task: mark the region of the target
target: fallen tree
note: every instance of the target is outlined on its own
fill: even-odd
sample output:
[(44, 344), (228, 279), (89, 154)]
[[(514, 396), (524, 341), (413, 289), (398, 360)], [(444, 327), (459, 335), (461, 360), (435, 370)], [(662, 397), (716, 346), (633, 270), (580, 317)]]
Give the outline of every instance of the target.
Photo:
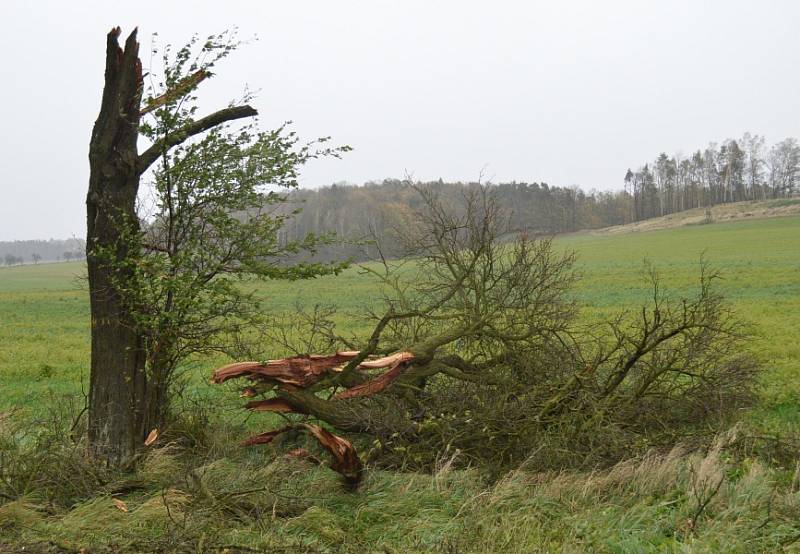
[(605, 321), (582, 323), (569, 293), (576, 279), (573, 254), (557, 252), (549, 240), (533, 240), (519, 234), (508, 241), (502, 214), (485, 189), (478, 186), (465, 195), (462, 206), (443, 206), (430, 190), (420, 189), (424, 209), (403, 227), (410, 258), (406, 261), (364, 268), (385, 284), (384, 312), (373, 314), (375, 324), (371, 335), (362, 339), (340, 336), (329, 322), (306, 320), (315, 332), (348, 349), (328, 356), (308, 355), (276, 360), (231, 364), (215, 371), (214, 383), (242, 376), (252, 381), (244, 395), (264, 397), (247, 404), (248, 409), (319, 420), (342, 432), (364, 434), (373, 439), (370, 457), (396, 467), (428, 468), (445, 454), (498, 469), (533, 459), (538, 466), (592, 465), (630, 454), (632, 449), (670, 443), (690, 432), (708, 432), (751, 400), (758, 368), (743, 346), (748, 333), (711, 287), (718, 275), (702, 263), (699, 284), (693, 295), (673, 299), (662, 290), (656, 272), (649, 270), (650, 300), (637, 311), (625, 312)]

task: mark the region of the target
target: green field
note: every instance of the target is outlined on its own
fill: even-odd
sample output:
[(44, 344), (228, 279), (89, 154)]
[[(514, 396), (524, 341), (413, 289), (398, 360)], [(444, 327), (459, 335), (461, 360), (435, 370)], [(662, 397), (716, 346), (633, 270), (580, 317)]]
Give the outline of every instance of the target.
[[(696, 283), (701, 255), (724, 273), (719, 287), (744, 319), (755, 324), (758, 340), (755, 346), (768, 369), (765, 379), (764, 403), (756, 415), (776, 427), (800, 424), (800, 272), (800, 216), (683, 227), (645, 233), (632, 233), (609, 236), (582, 234), (559, 238), (557, 244), (578, 253), (578, 268), (583, 276), (576, 294), (588, 312), (608, 313), (641, 303), (650, 289), (643, 279), (643, 260), (650, 260), (662, 274), (666, 286), (677, 294), (688, 291)], [(49, 392), (59, 394), (79, 392), (86, 382), (89, 350), (89, 314), (81, 263), (60, 263), (0, 269), (0, 373), (5, 377), (0, 384), (0, 409), (30, 407)], [(364, 308), (375, 303), (380, 294), (377, 285), (355, 267), (342, 275), (303, 282), (275, 282), (261, 287), (268, 306), (275, 311), (291, 311), (298, 302), (310, 307), (317, 303), (338, 305), (343, 328), (362, 329)], [(201, 364), (196, 370), (201, 376), (214, 364)]]
[[(663, 488), (629, 491), (610, 477), (588, 486), (584, 477), (562, 475), (558, 491), (552, 483), (538, 489), (517, 475), (487, 490), (468, 472), (452, 472), (435, 476), (396, 475), (375, 471), (358, 494), (340, 493), (325, 480), (314, 501), (292, 517), (265, 529), (260, 526), (241, 526), (238, 536), (225, 539), (241, 544), (264, 545), (265, 536), (287, 538), (313, 548), (337, 550), (351, 531), (362, 535), (355, 551), (425, 551), (435, 547), (452, 552), (480, 550), (515, 551), (588, 550), (606, 551), (693, 550), (685, 535), (675, 532), (677, 518), (685, 517), (680, 498), (670, 496), (676, 487), (685, 487), (683, 472), (659, 466), (669, 482)], [(643, 261), (648, 258), (662, 274), (665, 286), (677, 295), (695, 287), (701, 256), (723, 272), (719, 287), (743, 319), (753, 324), (756, 336), (753, 347), (765, 365), (762, 398), (742, 419), (762, 431), (785, 434), (799, 429), (800, 417), (800, 216), (688, 226), (649, 232), (608, 235), (578, 234), (557, 239), (558, 247), (576, 251), (582, 279), (576, 293), (588, 315), (601, 315), (640, 304), (649, 289), (643, 278)], [(87, 294), (80, 280), (81, 263), (61, 263), (0, 269), (0, 412), (35, 415), (47, 405), (81, 393), (87, 386), (89, 346), (89, 315)], [(362, 329), (364, 308), (376, 302), (380, 291), (371, 279), (354, 268), (339, 276), (298, 283), (270, 283), (261, 290), (273, 311), (291, 311), (295, 304), (336, 303), (340, 308), (339, 321), (353, 329)], [(757, 528), (755, 508), (737, 504), (746, 495), (765, 495), (769, 502), (768, 484), (792, 476), (758, 466), (760, 473), (726, 488), (728, 504), (717, 525), (711, 521), (693, 547), (708, 552), (728, 545), (735, 551), (771, 550), (756, 539), (743, 534), (727, 542), (726, 533), (738, 533), (751, 515)], [(68, 524), (73, 513), (41, 525), (51, 534), (72, 537), (73, 544), (94, 544), (77, 523)], [(192, 388), (198, 395), (208, 394), (207, 376), (211, 367), (223, 360), (200, 360), (193, 368)], [(795, 532), (781, 521), (775, 532), (779, 544), (799, 545), (781, 538)], [(123, 525), (112, 512), (105, 533), (116, 532)], [(604, 503), (602, 514), (589, 492), (595, 484)], [(78, 507), (90, 517), (94, 499)], [(780, 501), (800, 503), (796, 492)], [(252, 453), (240, 463), (257, 464)], [(148, 521), (137, 521), (138, 527), (150, 529)], [(475, 505), (473, 499), (482, 497), (487, 504)], [(4, 519), (0, 507), (0, 538)], [(312, 473), (320, 481), (323, 469)], [(773, 528), (766, 523), (758, 531)]]

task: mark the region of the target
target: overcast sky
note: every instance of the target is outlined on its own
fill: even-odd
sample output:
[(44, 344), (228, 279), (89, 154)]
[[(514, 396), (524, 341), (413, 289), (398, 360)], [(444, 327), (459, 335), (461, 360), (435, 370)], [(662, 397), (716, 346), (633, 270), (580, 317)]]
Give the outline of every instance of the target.
[(154, 2), (2, 0), (0, 4), (2, 71), (0, 83), (0, 163), (0, 240), (85, 236), (85, 197), (88, 175), (87, 150), (91, 127), (98, 111), (103, 79), (105, 33), (118, 24), (125, 34), (138, 24), (145, 67), (152, 33), (158, 31), (161, 41), (181, 44), (193, 33), (208, 34), (238, 25), (241, 37), (259, 37), (217, 68), (217, 75), (200, 90), (203, 111), (213, 111), (239, 95), (246, 85), (261, 92), (254, 105), (269, 128), (291, 118), (302, 138), (332, 135), (337, 143), (355, 147), (343, 160), (318, 162), (306, 167), (303, 186), (402, 177), (406, 171), (421, 179), (474, 180), (482, 172), (495, 181), (522, 180), (604, 189), (619, 188), (627, 166), (638, 166), (661, 152), (690, 152), (714, 140), (740, 136), (745, 130), (766, 135), (769, 143), (800, 134), (800, 2), (788, 1), (511, 1), (262, 1)]

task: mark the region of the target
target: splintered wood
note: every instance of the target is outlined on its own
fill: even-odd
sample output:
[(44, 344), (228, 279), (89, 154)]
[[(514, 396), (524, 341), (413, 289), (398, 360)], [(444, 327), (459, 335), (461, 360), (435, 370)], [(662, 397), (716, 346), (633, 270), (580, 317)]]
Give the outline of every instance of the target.
[[(213, 372), (212, 383), (222, 383), (230, 379), (242, 377), (285, 391), (308, 388), (330, 375), (342, 372), (346, 366), (361, 354), (357, 351), (344, 351), (329, 355), (316, 355), (298, 356), (261, 362), (239, 362), (220, 367)], [(292, 430), (305, 431), (316, 439), (332, 456), (331, 468), (341, 474), (348, 484), (355, 485), (361, 480), (362, 464), (352, 444), (345, 439), (336, 435), (317, 425), (301, 423), (265, 432), (245, 440), (243, 446), (269, 444), (279, 435)], [(367, 377), (361, 382), (334, 395), (331, 400), (343, 400), (374, 395), (387, 389), (415, 359), (413, 353), (403, 351), (389, 356), (361, 361), (354, 369), (360, 372), (377, 369), (387, 369), (383, 373)], [(305, 410), (286, 398), (275, 396), (267, 399), (250, 401), (244, 407), (250, 410), (286, 414), (307, 414)], [(242, 392), (241, 397), (252, 398), (260, 392), (258, 386), (248, 386)]]
[[(330, 468), (342, 475), (348, 484), (354, 485), (360, 482), (363, 470), (363, 466), (351, 442), (343, 438), (333, 434), (318, 425), (303, 423), (296, 426), (290, 425), (254, 436), (243, 442), (242, 446), (248, 446), (271, 443), (277, 436), (290, 431), (305, 431), (316, 439), (322, 447), (331, 454), (332, 458)], [(308, 453), (301, 449), (295, 449), (290, 454), (296, 456), (302, 452), (304, 458)]]
[(244, 408), (254, 411), (264, 411), (278, 413), (305, 413), (305, 411), (293, 405), (284, 399), (278, 397), (261, 400), (248, 402)]
[(212, 383), (221, 383), (229, 379), (244, 376), (305, 388), (316, 382), (325, 375), (356, 357), (358, 352), (339, 352), (330, 356), (321, 356), (313, 355), (271, 360), (265, 363), (259, 362), (240, 362), (227, 365), (220, 368), (215, 371), (212, 378)]
[(405, 366), (403, 360), (399, 360), (394, 362), (386, 372), (362, 384), (350, 388), (335, 395), (333, 399), (338, 400), (342, 399), (373, 395), (383, 391), (401, 374)]

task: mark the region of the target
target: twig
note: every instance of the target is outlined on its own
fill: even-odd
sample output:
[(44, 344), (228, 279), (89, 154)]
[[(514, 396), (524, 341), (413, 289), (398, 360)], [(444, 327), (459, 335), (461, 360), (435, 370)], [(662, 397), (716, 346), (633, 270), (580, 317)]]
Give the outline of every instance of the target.
[(696, 486), (695, 487), (695, 494), (698, 501), (698, 507), (693, 516), (690, 522), (690, 529), (694, 532), (698, 520), (710, 502), (718, 493), (724, 480), (724, 476), (721, 476), (711, 492), (701, 501)]

